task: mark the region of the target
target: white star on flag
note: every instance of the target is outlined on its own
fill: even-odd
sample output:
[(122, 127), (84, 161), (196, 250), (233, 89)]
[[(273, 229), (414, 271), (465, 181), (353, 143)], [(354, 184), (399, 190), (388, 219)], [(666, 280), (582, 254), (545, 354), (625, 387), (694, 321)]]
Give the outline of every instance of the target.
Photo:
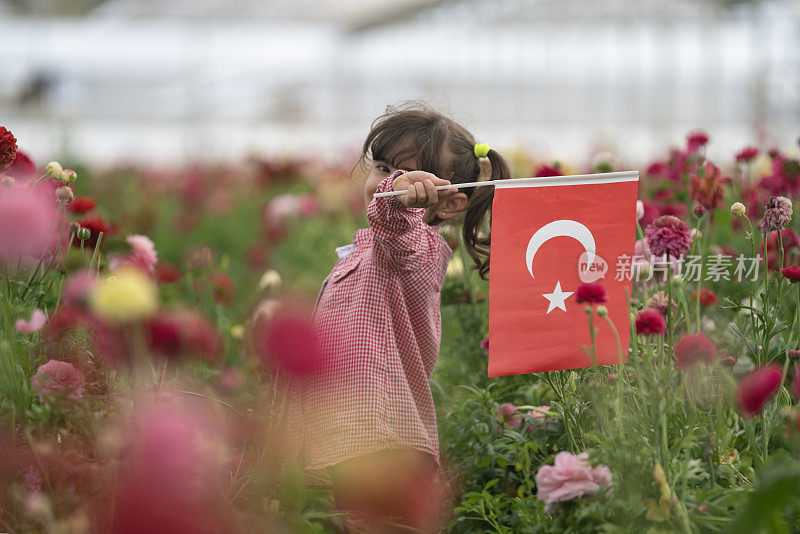
[(566, 312), (565, 300), (575, 292), (563, 292), (560, 285), (560, 281), (557, 281), (554, 292), (549, 294), (541, 294), (549, 301), (549, 305), (546, 314), (548, 314), (556, 308), (559, 308)]

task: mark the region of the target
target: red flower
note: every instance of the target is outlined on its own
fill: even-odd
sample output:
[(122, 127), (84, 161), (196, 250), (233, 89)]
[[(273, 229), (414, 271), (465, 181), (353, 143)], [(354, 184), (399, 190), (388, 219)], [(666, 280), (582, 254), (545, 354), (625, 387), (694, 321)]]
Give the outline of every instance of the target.
[(6, 173), (7, 174), (19, 180), (26, 180), (37, 175), (37, 169), (35, 164), (27, 154), (20, 150), (17, 150), (16, 157)]
[[(784, 254), (784, 261), (783, 265), (779, 266), (780, 256), (778, 244), (778, 232), (772, 232), (766, 240), (767, 247), (767, 253), (766, 253), (768, 269), (775, 272), (778, 268), (786, 267), (791, 255), (800, 248), (800, 237), (794, 230), (786, 228), (780, 231), (780, 238), (783, 242)], [(759, 251), (762, 257), (764, 256), (764, 248), (763, 243), (759, 245)]]
[(659, 311), (650, 307), (639, 312), (635, 321), (636, 330), (637, 334), (648, 335), (656, 335), (663, 334), (666, 330), (666, 324), (663, 317)]
[(736, 156), (736, 162), (749, 162), (759, 155), (759, 151), (756, 147), (749, 146), (742, 149)]
[(797, 366), (795, 372), (792, 387), (793, 393), (795, 397), (800, 399), (800, 366)]
[(10, 168), (16, 157), (18, 148), (17, 144), (17, 140), (11, 132), (4, 127), (0, 126), (0, 173), (3, 173)]
[(149, 339), (151, 349), (159, 355), (170, 358), (186, 355), (197, 356), (207, 361), (217, 360), (221, 353), (222, 344), (219, 334), (207, 319), (199, 313), (192, 310), (176, 310), (172, 311), (160, 312), (149, 323)]
[(648, 166), (646, 171), (646, 175), (655, 177), (664, 175), (667, 171), (667, 164), (662, 161), (655, 161)]
[(723, 196), (723, 186), (729, 183), (729, 179), (721, 174), (720, 169), (710, 162), (706, 162), (699, 173), (693, 173), (690, 177), (691, 182), (690, 186), (691, 198), (698, 204), (708, 211), (713, 211), (719, 204)]
[(155, 265), (155, 277), (159, 283), (172, 283), (181, 279), (182, 275), (181, 271), (174, 264), (160, 261)]
[(89, 197), (76, 197), (68, 206), (68, 210), (74, 213), (84, 213), (93, 209), (96, 207), (95, 201)]
[(292, 313), (285, 312), (272, 319), (259, 314), (253, 328), (253, 335), (255, 352), (264, 367), (270, 369), (281, 368), (296, 376), (305, 376), (317, 373), (321, 369), (322, 363), (318, 340), (316, 333), (308, 321)]
[(506, 423), (510, 428), (518, 429), (521, 425), (523, 421), (523, 415), (518, 412), (516, 406), (510, 403), (503, 403), (497, 408), (496, 413), (497, 418), (501, 423), (497, 428), (502, 428)]
[(770, 365), (756, 370), (744, 377), (739, 383), (736, 394), (736, 398), (737, 406), (744, 416), (749, 417), (753, 416), (761, 412), (769, 400), (777, 391), (780, 385), (782, 376), (782, 369), (776, 365)]
[[(706, 289), (702, 289), (699, 293), (699, 302), (701, 306), (708, 306), (714, 304), (718, 302), (718, 298), (712, 290)], [(691, 300), (698, 300), (698, 292), (696, 289), (691, 295)]]
[[(103, 243), (107, 242), (108, 238), (112, 231), (112, 228), (106, 219), (98, 215), (87, 215), (77, 222), (82, 227), (89, 229), (91, 233), (90, 237), (84, 242), (84, 246), (90, 248), (94, 248), (97, 244), (99, 233), (103, 231)], [(80, 247), (80, 240), (77, 239), (73, 240), (73, 247)]]
[(648, 245), (652, 253), (656, 256), (662, 256), (669, 253), (672, 259), (679, 259), (689, 250), (692, 240), (688, 226), (682, 221), (675, 216), (667, 215), (663, 215), (654, 221), (645, 231)]
[(712, 364), (716, 357), (717, 353), (715, 345), (705, 333), (699, 333), (694, 335), (686, 335), (682, 337), (674, 347), (674, 353), (677, 367), (681, 369), (689, 369), (698, 361), (708, 365)]
[(792, 282), (800, 282), (800, 265), (797, 266), (792, 266), (782, 269), (781, 268), (781, 272), (785, 278), (789, 279)]
[(212, 285), (215, 300), (221, 304), (229, 304), (233, 299), (235, 292), (235, 287), (230, 277), (224, 273), (214, 273), (209, 278), (209, 280)]
[(701, 147), (706, 145), (710, 139), (708, 135), (705, 131), (699, 130), (690, 133), (687, 137), (687, 150), (690, 152), (694, 152)]
[(540, 177), (561, 176), (564, 174), (556, 167), (545, 165), (540, 165), (536, 170), (534, 174), (535, 177)]
[(576, 301), (579, 303), (601, 304), (608, 301), (608, 292), (600, 283), (583, 283), (578, 288), (576, 292)]

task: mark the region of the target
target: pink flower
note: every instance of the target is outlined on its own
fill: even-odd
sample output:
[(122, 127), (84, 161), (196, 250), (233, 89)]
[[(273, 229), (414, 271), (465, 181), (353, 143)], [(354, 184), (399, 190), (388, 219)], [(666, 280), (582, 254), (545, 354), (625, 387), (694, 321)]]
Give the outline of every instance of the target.
[(692, 241), (689, 228), (684, 222), (674, 216), (668, 215), (664, 215), (655, 220), (646, 230), (647, 243), (649, 248), (655, 256), (661, 256), (669, 253), (673, 259), (682, 257), (689, 249)]
[(47, 245), (50, 235), (50, 230), (54, 222), (56, 201), (36, 189), (28, 193), (27, 188), (18, 186), (5, 187), (0, 195), (0, 261), (15, 268), (18, 259), (30, 261), (31, 257), (38, 259)]
[(44, 397), (60, 399), (78, 399), (83, 397), (84, 387), (84, 375), (70, 363), (52, 360), (40, 366), (31, 380), (31, 385), (39, 394), (40, 401), (44, 402)]
[(35, 333), (43, 327), (47, 320), (46, 314), (37, 308), (32, 313), (30, 321), (27, 321), (21, 318), (17, 320), (15, 325), (17, 330), (22, 333), (29, 334)]
[(98, 276), (87, 268), (70, 275), (66, 280), (62, 292), (62, 299), (63, 307), (76, 306), (86, 309), (87, 305), (89, 293), (97, 282)]
[(643, 201), (639, 200), (637, 200), (636, 209), (636, 215), (637, 221), (639, 221), (644, 217), (645, 211), (645, 207)]
[(639, 312), (635, 321), (635, 325), (637, 334), (646, 335), (656, 335), (663, 334), (666, 330), (666, 324), (662, 315), (657, 309), (648, 308)]
[(510, 403), (502, 403), (497, 409), (496, 414), (500, 423), (497, 427), (502, 428), (505, 423), (512, 428), (519, 429), (523, 421), (523, 415), (517, 412), (517, 409), (515, 405)]
[(701, 362), (708, 366), (713, 363), (717, 355), (716, 347), (712, 341), (706, 334), (702, 332), (694, 335), (684, 335), (676, 344), (674, 348), (674, 353), (677, 367), (684, 370), (692, 367), (695, 363)]
[(563, 502), (587, 495), (593, 495), (602, 487), (610, 487), (612, 483), (612, 476), (608, 467), (602, 465), (592, 468), (588, 461), (588, 455), (585, 451), (577, 456), (565, 451), (557, 453), (553, 466), (546, 465), (540, 467), (535, 477), (537, 488), (537, 497), (546, 503), (545, 511), (551, 512), (555, 503)]
[(132, 252), (123, 256), (117, 255), (111, 256), (109, 260), (109, 269), (114, 272), (124, 265), (132, 265), (137, 267), (149, 274), (155, 273), (155, 266), (157, 262), (157, 254), (153, 242), (147, 236), (141, 235), (130, 235), (125, 239), (132, 248)]
[(768, 402), (777, 391), (780, 385), (782, 374), (782, 369), (776, 365), (768, 365), (768, 366), (757, 369), (745, 376), (739, 383), (736, 394), (736, 400), (738, 408), (745, 417), (751, 417), (761, 412)]
[[(661, 290), (653, 294), (649, 299), (646, 307), (656, 309), (662, 316), (666, 317), (668, 310), (668, 297), (665, 291)], [(677, 307), (677, 304), (673, 298), (672, 303), (673, 308)]]
[(129, 431), (123, 434), (125, 454), (121, 458), (115, 483), (113, 518), (109, 534), (132, 534), (141, 532), (187, 534), (227, 534), (235, 531), (222, 488), (226, 487), (227, 437), (228, 430), (202, 403), (179, 402), (164, 395), (151, 399), (145, 398), (138, 401)]
[(315, 374), (321, 370), (323, 363), (317, 333), (308, 320), (288, 311), (273, 318), (266, 318), (260, 314), (253, 327), (255, 350), (265, 368), (282, 368), (292, 375), (303, 376)]
[(782, 196), (771, 197), (764, 209), (764, 213), (760, 227), (763, 234), (768, 234), (774, 231), (781, 230), (788, 225), (792, 218), (793, 207), (790, 199)]
[(481, 339), (480, 345), (483, 350), (484, 350), (487, 355), (489, 351), (489, 338), (487, 337), (482, 340)]

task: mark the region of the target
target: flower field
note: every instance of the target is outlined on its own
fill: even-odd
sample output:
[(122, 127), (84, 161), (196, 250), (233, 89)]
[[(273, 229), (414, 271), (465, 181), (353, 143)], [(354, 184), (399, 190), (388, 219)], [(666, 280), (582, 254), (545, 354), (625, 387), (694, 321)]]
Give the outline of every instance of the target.
[[(256, 157), (233, 164), (161, 168), (130, 166), (100, 169), (69, 162), (33, 162), (24, 151), (25, 142), (0, 126), (0, 294), (0, 532), (227, 533), (338, 532), (342, 521), (329, 491), (304, 486), (302, 474), (287, 461), (285, 380), (315, 372), (319, 364), (307, 315), (336, 257), (334, 248), (351, 242), (354, 230), (366, 226), (361, 169), (351, 167), (358, 157), (334, 164), (311, 160), (266, 160)], [(720, 162), (705, 158), (710, 135), (698, 130), (640, 171), (636, 253), (611, 265), (606, 276), (632, 279), (629, 324), (613, 325), (632, 334), (627, 364), (497, 378), (487, 378), (488, 285), (475, 273), (454, 229), (441, 228), (454, 251), (442, 295), (442, 347), (432, 382), (444, 468), (423, 509), (434, 532), (792, 532), (800, 529), (800, 328), (800, 225), (791, 205), (800, 198), (800, 166), (796, 146), (785, 150), (748, 147)], [(598, 154), (588, 166), (533, 160), (525, 153), (507, 154), (517, 177), (635, 169), (622, 155)], [(601, 279), (576, 289), (590, 329), (608, 319), (604, 306), (607, 295)]]

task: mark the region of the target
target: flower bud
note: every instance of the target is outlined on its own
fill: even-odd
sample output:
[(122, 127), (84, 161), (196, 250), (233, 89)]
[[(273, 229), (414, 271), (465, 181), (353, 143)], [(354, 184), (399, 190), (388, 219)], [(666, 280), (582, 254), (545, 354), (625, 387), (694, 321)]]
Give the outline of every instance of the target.
[(706, 214), (706, 209), (704, 206), (697, 204), (694, 208), (694, 213), (697, 218), (701, 217)]
[(279, 273), (273, 269), (267, 269), (262, 275), (259, 281), (259, 287), (261, 290), (270, 289), (274, 289), (278, 288), (281, 284), (281, 278)]
[(58, 202), (63, 204), (67, 204), (71, 203), (74, 199), (74, 194), (71, 188), (67, 186), (61, 186), (56, 189), (55, 194), (56, 198)]
[(15, 179), (13, 177), (6, 175), (2, 175), (0, 173), (0, 176), (2, 176), (2, 186), (8, 187), (12, 187), (15, 183)]
[(636, 209), (636, 215), (637, 221), (641, 220), (643, 218), (644, 214), (644, 205), (643, 201), (639, 200), (637, 200)]
[(608, 311), (605, 305), (598, 305), (596, 308), (597, 313), (599, 317), (603, 317), (607, 315)]
[(732, 204), (730, 210), (733, 215), (739, 217), (743, 217), (746, 212), (746, 207), (740, 202), (736, 202)]
[(230, 330), (231, 336), (235, 339), (239, 340), (243, 339), (245, 331), (244, 325), (239, 324), (231, 326)]
[(60, 174), (59, 178), (63, 183), (68, 184), (74, 183), (77, 179), (77, 175), (75, 171), (68, 169), (64, 169)]
[(587, 315), (591, 315), (593, 311), (591, 306), (585, 306), (584, 311)]
[(84, 241), (90, 238), (91, 236), (91, 232), (88, 228), (84, 227), (80, 227), (76, 232), (76, 236), (79, 240)]
[(681, 275), (676, 275), (671, 276), (671, 284), (675, 287), (683, 287), (684, 283), (684, 281)]
[(61, 165), (55, 161), (51, 161), (46, 167), (45, 172), (46, 176), (54, 179), (61, 180), (61, 174), (63, 170)]

